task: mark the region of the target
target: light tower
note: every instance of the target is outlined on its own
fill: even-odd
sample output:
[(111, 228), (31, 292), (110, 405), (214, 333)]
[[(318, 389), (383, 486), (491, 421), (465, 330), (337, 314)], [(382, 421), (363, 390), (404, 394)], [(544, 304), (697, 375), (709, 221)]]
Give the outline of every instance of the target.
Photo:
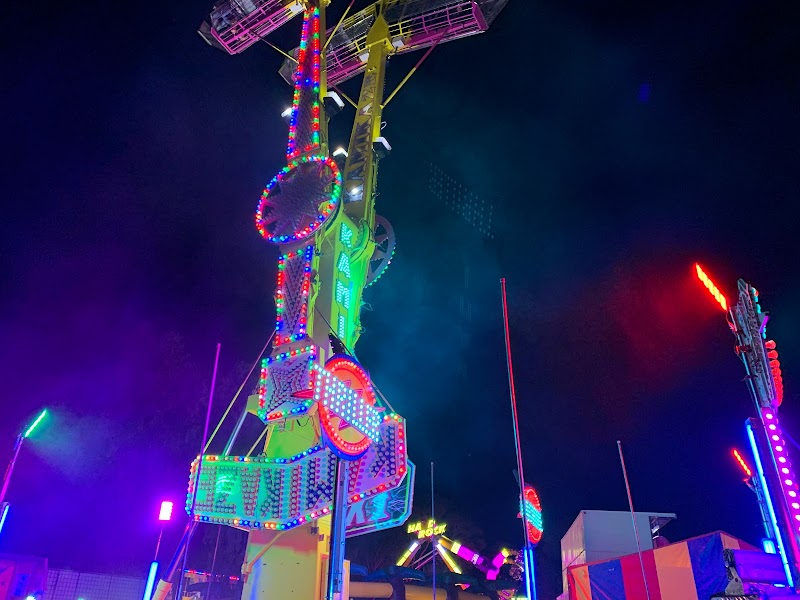
[(736, 303), (731, 306), (727, 299), (700, 265), (696, 264), (695, 269), (697, 276), (726, 315), (728, 324), (736, 339), (735, 351), (744, 365), (747, 375), (745, 379), (755, 405), (755, 416), (746, 421), (747, 434), (755, 460), (757, 482), (766, 512), (765, 525), (768, 535), (781, 557), (788, 582), (794, 588), (800, 587), (800, 491), (778, 419), (778, 410), (783, 400), (783, 380), (775, 342), (767, 337), (768, 316), (760, 307), (758, 290), (740, 278), (737, 285), (738, 294)]
[[(381, 275), (391, 260), (395, 235), (387, 221), (376, 215), (374, 203), (378, 161), (392, 149), (381, 135), (382, 110), (408, 78), (384, 99), (386, 57), (484, 31), (509, 0), (380, 0), (326, 31), (325, 14), (329, 0), (227, 0), (216, 5), (199, 32), (208, 43), (231, 54), (241, 53), (295, 16), (303, 13), (301, 43), (283, 70), (294, 89), (286, 153), (287, 164), (266, 186), (256, 208), (256, 227), (261, 236), (279, 249), (274, 346), (261, 367), (256, 414), (266, 424), (265, 444), (255, 456), (201, 456), (192, 465), (187, 506), (192, 521), (218, 523), (248, 530), (243, 599), (335, 600), (348, 597), (344, 557), (344, 536), (402, 524), (410, 513), (412, 464), (407, 457), (405, 422), (375, 390), (370, 377), (355, 358), (353, 349), (362, 331), (360, 320), (363, 289)], [(339, 83), (363, 71), (364, 75), (346, 160), (342, 169), (329, 155), (326, 102), (330, 104), (329, 82)], [(405, 500), (405, 509), (396, 515), (379, 514), (373, 509), (399, 493)], [(367, 501), (372, 508), (366, 524), (358, 521)]]

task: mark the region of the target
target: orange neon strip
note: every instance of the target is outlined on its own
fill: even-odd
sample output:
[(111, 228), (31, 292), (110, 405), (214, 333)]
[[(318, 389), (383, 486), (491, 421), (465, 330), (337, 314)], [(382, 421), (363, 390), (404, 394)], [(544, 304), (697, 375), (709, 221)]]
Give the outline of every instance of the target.
[(742, 457), (736, 449), (733, 449), (732, 454), (736, 460), (739, 464), (743, 471), (748, 477), (752, 477), (752, 473), (750, 469)]
[(727, 300), (717, 287), (700, 266), (696, 262), (695, 266), (697, 275), (699, 279), (722, 308), (723, 310), (727, 311), (728, 307)]

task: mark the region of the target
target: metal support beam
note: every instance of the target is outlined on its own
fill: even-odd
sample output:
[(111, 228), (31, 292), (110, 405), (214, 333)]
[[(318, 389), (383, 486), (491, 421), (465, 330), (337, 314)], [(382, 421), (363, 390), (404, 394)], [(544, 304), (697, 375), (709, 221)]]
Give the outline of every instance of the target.
[(334, 506), (332, 514), (328, 576), (327, 600), (349, 600), (342, 597), (344, 586), (345, 530), (346, 526), (347, 498), (347, 467), (348, 463), (340, 458), (336, 465), (336, 486), (334, 492)]

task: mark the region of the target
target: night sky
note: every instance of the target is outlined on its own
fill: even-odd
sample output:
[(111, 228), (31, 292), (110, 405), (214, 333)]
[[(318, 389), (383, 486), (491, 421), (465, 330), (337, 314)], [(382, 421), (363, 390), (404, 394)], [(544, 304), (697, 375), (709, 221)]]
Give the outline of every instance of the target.
[[(782, 421), (800, 437), (800, 261), (797, 254), (800, 145), (800, 10), (794, 2), (658, 3), (512, 0), (487, 34), (440, 46), (387, 109), (385, 134), (395, 150), (380, 166), (378, 211), (391, 219), (398, 236), (397, 257), (366, 297), (372, 308), (356, 352), (380, 388), (409, 423), (411, 457), (419, 466), (416, 515), (427, 518), (429, 463), (435, 460), (437, 497), (485, 553), (519, 543), (513, 448), (500, 314), (499, 276), (507, 278), (526, 476), (543, 498), (546, 533), (539, 549), (541, 598), (553, 598), (561, 591), (559, 540), (581, 509), (625, 510), (627, 502), (615, 441), (623, 440), (636, 509), (679, 514), (663, 534), (673, 541), (719, 529), (757, 544), (761, 536), (757, 506), (730, 457), (731, 447), (745, 448), (744, 421), (753, 410), (723, 314), (693, 279), (692, 262), (700, 261), (731, 299), (739, 276), (758, 287), (780, 355), (786, 387)], [(263, 43), (234, 58), (206, 45), (195, 32), (211, 4), (182, 0), (166, 3), (16, 3), (6, 9), (1, 66), (3, 209), (0, 224), (0, 460), (5, 466), (17, 432), (45, 405), (53, 415), (24, 446), (7, 497), (13, 503), (0, 551), (45, 555), (55, 567), (143, 574), (155, 548), (157, 504), (166, 497), (182, 505), (190, 459), (198, 452), (216, 342), (223, 347), (214, 413), (218, 418), (269, 335), (274, 320), (273, 289), (277, 251), (258, 236), (251, 217), (262, 187), (283, 164), (286, 130), (280, 115), (292, 93), (276, 73), (282, 58)], [(449, 309), (459, 278), (439, 251), (455, 231), (426, 204), (430, 162), (494, 206), (494, 242), (460, 245), (481, 285), (467, 337), (460, 334)], [(333, 140), (345, 144), (353, 113), (348, 107), (330, 126)], [(387, 84), (393, 89), (418, 55), (392, 59)], [(297, 43), (300, 20), (271, 36), (284, 49)], [(181, 522), (166, 530), (163, 558), (174, 549)], [(346, 3), (340, 0), (329, 11), (333, 23)]]

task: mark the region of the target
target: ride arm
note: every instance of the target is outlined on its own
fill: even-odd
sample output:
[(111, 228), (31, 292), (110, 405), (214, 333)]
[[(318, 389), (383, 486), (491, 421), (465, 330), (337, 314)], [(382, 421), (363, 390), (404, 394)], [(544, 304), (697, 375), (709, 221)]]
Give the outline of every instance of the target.
[(343, 176), (345, 197), (348, 201), (345, 207), (346, 214), (355, 223), (366, 227), (369, 232), (374, 228), (375, 213), (374, 209), (375, 177), (377, 162), (373, 146), (380, 136), (385, 70), (387, 57), (392, 50), (388, 26), (383, 16), (378, 14), (367, 36), (368, 58), (348, 148), (348, 154)]
[(486, 558), (461, 544), (446, 537), (442, 536), (438, 539), (442, 546), (452, 553), (471, 563), (480, 570), (485, 573), (491, 568), (491, 564)]
[[(320, 250), (319, 265), (320, 281), (331, 282), (326, 286), (319, 286), (319, 296), (317, 300), (317, 312), (329, 325), (332, 332), (348, 350), (352, 350), (360, 334), (360, 310), (371, 258), (375, 247), (374, 233), (376, 220), (374, 201), (378, 158), (373, 145), (380, 135), (386, 59), (393, 49), (389, 37), (389, 29), (384, 17), (378, 14), (367, 36), (368, 58), (348, 148), (348, 154), (343, 171), (343, 198), (345, 203), (335, 225), (326, 232), (319, 246)], [(323, 343), (320, 332), (314, 332), (319, 344)]]

